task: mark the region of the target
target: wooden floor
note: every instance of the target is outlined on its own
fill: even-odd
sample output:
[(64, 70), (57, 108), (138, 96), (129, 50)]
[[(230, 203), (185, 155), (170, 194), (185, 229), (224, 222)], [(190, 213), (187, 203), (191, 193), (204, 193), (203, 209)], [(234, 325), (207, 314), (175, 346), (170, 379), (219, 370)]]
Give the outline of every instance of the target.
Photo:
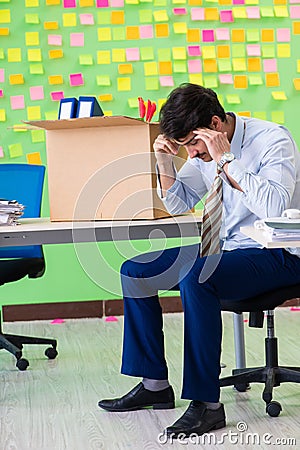
[[(176, 409), (165, 411), (146, 410), (137, 412), (115, 414), (100, 410), (96, 403), (101, 399), (122, 395), (133, 387), (139, 380), (119, 375), (122, 337), (122, 317), (116, 322), (107, 322), (103, 319), (68, 320), (64, 323), (54, 325), (46, 321), (3, 324), (6, 332), (53, 337), (57, 338), (59, 354), (56, 360), (48, 361), (44, 356), (42, 347), (27, 346), (23, 354), (31, 363), (26, 372), (20, 372), (15, 366), (15, 360), (8, 352), (0, 351), (0, 450), (110, 450), (121, 449), (142, 450), (194, 448), (225, 449), (274, 448), (275, 439), (282, 439), (277, 448), (292, 449), (300, 448), (300, 386), (294, 383), (284, 384), (275, 389), (274, 399), (281, 402), (283, 410), (278, 419), (266, 416), (264, 403), (261, 398), (262, 385), (256, 384), (246, 393), (235, 392), (231, 387), (223, 388), (221, 399), (225, 405), (228, 427), (217, 431), (211, 444), (197, 445), (190, 441), (186, 444), (175, 442), (165, 444), (163, 440), (159, 441), (159, 435), (165, 427), (173, 423), (186, 409), (188, 402), (180, 399), (182, 363), (182, 333), (183, 323), (181, 314), (165, 315), (166, 350), (171, 380), (177, 397)], [(277, 335), (279, 339), (280, 363), (284, 365), (299, 365), (299, 328), (300, 312), (292, 312), (287, 307), (276, 311)], [(247, 363), (252, 366), (260, 365), (263, 360), (263, 348), (264, 330), (250, 329), (246, 326)], [(228, 365), (221, 373), (228, 376), (234, 364), (232, 313), (223, 313), (224, 331), (222, 362)]]

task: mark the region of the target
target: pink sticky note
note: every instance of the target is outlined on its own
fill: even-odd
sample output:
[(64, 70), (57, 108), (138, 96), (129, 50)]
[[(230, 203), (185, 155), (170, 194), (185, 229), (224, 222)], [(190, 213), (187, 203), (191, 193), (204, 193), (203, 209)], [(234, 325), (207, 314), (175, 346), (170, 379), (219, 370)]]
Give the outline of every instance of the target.
[(0, 146), (0, 158), (4, 157), (4, 152), (2, 146)]
[(232, 10), (224, 10), (220, 11), (220, 22), (225, 23), (230, 23), (234, 22), (234, 20)]
[(275, 59), (264, 59), (263, 62), (263, 66), (264, 72), (277, 72), (277, 60)]
[(79, 73), (75, 74), (71, 74), (69, 75), (70, 81), (70, 85), (73, 86), (77, 86), (84, 85), (84, 82), (82, 73)]
[(224, 40), (230, 40), (230, 33), (229, 28), (217, 28), (215, 31), (216, 35), (216, 39), (221, 41)]
[(205, 20), (205, 13), (204, 8), (191, 8), (191, 20)]
[(84, 33), (70, 33), (70, 46), (73, 47), (83, 47), (84, 45)]
[(60, 324), (65, 323), (65, 320), (58, 318), (53, 320), (49, 323), (54, 324)]
[(185, 8), (174, 8), (173, 11), (174, 15), (186, 15), (187, 13), (187, 9)]
[(221, 84), (233, 84), (233, 75), (231, 74), (219, 74), (219, 79)]
[(142, 39), (153, 38), (153, 26), (151, 25), (141, 25), (139, 28), (140, 34), (140, 38)]
[(62, 35), (48, 35), (48, 45), (50, 45), (61, 46), (62, 44)]
[(12, 96), (10, 97), (11, 109), (14, 110), (24, 109), (25, 107), (24, 95), (19, 95), (15, 96)]
[(40, 100), (44, 99), (44, 90), (43, 86), (32, 86), (34, 87), (30, 87), (30, 96), (31, 100)]
[(247, 50), (247, 55), (250, 56), (260, 56), (261, 54), (261, 49), (260, 44), (249, 44), (246, 46)]
[(215, 41), (214, 34), (214, 30), (202, 30), (202, 41), (205, 42), (213, 42)]
[(187, 47), (189, 57), (190, 56), (201, 56), (201, 50), (199, 45), (192, 45)]
[(105, 319), (106, 322), (115, 322), (119, 320), (114, 316), (107, 316)]
[(245, 4), (245, 0), (233, 0), (233, 5), (244, 5)]
[(246, 7), (246, 14), (248, 19), (259, 19), (260, 17), (260, 8), (255, 6), (249, 6), (251, 7)]
[(0, 69), (0, 81), (2, 84), (5, 80), (5, 78), (4, 73), (5, 75), (5, 69)]
[(278, 28), (277, 31), (277, 41), (280, 42), (290, 42), (290, 29), (288, 28)]
[(66, 8), (76, 8), (76, 0), (63, 0), (63, 7)]
[(128, 48), (124, 51), (126, 52), (126, 57), (127, 61), (139, 61), (140, 59), (140, 53), (139, 48)]
[(110, 6), (113, 7), (123, 7), (124, 5), (124, 0), (110, 0)]
[(4, 92), (3, 89), (0, 89), (0, 97), (3, 97), (4, 96)]
[(202, 61), (200, 59), (197, 59), (193, 60), (188, 60), (188, 72), (191, 73), (198, 73), (202, 72)]
[(62, 91), (54, 91), (50, 93), (52, 101), (59, 101), (64, 98), (64, 92)]
[(104, 7), (108, 7), (109, 5), (109, 1), (107, 0), (96, 0), (96, 7), (102, 8)]
[(291, 6), (290, 9), (290, 17), (294, 19), (299, 19), (300, 17), (300, 6)]
[(174, 81), (172, 76), (161, 76), (159, 77), (160, 85), (163, 87), (168, 86), (166, 87), (172, 86), (170, 87), (174, 86)]
[(81, 14), (79, 15), (80, 21), (80, 23), (83, 25), (94, 25), (94, 19), (93, 14)]

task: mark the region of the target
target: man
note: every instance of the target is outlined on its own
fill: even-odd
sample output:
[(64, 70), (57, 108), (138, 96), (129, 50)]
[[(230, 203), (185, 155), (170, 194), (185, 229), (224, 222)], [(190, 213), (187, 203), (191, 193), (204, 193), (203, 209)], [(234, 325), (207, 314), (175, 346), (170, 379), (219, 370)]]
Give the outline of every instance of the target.
[[(205, 254), (198, 244), (139, 256), (124, 263), (121, 270), (121, 276), (124, 298), (124, 335), (122, 369), (123, 374), (142, 378), (142, 382), (124, 396), (118, 399), (99, 401), (99, 407), (116, 412), (137, 410), (147, 406), (159, 409), (174, 407), (174, 393), (168, 381), (168, 372), (164, 355), (162, 323), (162, 314), (157, 295), (158, 289), (180, 289), (184, 313), (184, 361), (182, 397), (191, 401), (187, 411), (171, 426), (165, 430), (169, 436), (202, 434), (225, 426), (225, 414), (223, 405), (219, 401), (220, 391), (219, 382), (222, 327), (220, 301), (246, 299), (272, 289), (300, 282), (300, 253), (295, 249), (265, 249), (239, 231), (241, 226), (252, 225), (257, 219), (280, 216), (285, 209), (300, 207), (300, 155), (295, 143), (287, 129), (279, 125), (256, 119), (238, 116), (233, 113), (225, 113), (214, 91), (192, 84), (184, 84), (172, 91), (160, 113), (161, 133), (154, 142), (162, 199), (171, 214), (186, 212), (204, 197), (215, 180), (221, 181), (223, 194), (223, 215), (220, 233), (221, 254)], [(177, 155), (179, 146), (184, 146), (188, 154), (188, 160), (177, 174), (174, 168), (173, 155)]]

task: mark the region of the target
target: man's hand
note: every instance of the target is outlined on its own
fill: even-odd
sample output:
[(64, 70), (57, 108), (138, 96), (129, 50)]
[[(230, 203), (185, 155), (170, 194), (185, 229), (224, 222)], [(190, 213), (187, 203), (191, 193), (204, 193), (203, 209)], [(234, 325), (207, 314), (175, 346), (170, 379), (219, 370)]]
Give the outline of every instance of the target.
[(230, 144), (228, 140), (226, 132), (221, 132), (213, 130), (206, 128), (200, 128), (194, 131), (196, 139), (201, 139), (206, 145), (209, 153), (214, 161), (219, 162), (224, 152), (230, 152)]
[(156, 139), (153, 145), (154, 150), (156, 158), (160, 160), (166, 155), (177, 155), (178, 153), (179, 145), (173, 142), (168, 139), (162, 134), (160, 134)]

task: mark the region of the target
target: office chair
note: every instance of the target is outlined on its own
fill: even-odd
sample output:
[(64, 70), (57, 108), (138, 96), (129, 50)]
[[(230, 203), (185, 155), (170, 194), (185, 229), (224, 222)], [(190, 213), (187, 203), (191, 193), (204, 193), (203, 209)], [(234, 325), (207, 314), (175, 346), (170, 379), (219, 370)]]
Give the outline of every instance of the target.
[[(25, 208), (23, 217), (32, 218), (40, 216), (45, 167), (40, 165), (20, 164), (0, 164), (0, 197), (9, 200), (16, 200), (20, 203), (25, 204)], [(4, 247), (0, 248), (0, 285), (18, 280), (27, 276), (30, 278), (37, 278), (42, 276), (45, 271), (45, 263), (42, 246), (38, 245), (30, 245), (32, 246), (12, 247)], [(28, 360), (22, 357), (22, 352), (23, 344), (40, 344), (53, 346), (46, 349), (45, 354), (49, 359), (54, 359), (58, 353), (56, 349), (57, 345), (57, 341), (52, 339), (6, 334), (2, 333), (1, 320), (1, 309), (0, 311), (0, 349), (5, 349), (14, 355), (17, 359), (16, 366), (21, 371), (26, 370), (29, 364)]]
[(273, 388), (279, 386), (284, 382), (291, 382), (300, 383), (300, 367), (278, 366), (278, 346), (274, 326), (274, 309), (289, 299), (300, 297), (300, 284), (286, 287), (274, 291), (270, 291), (258, 296), (244, 300), (220, 303), (223, 310), (239, 313), (246, 312), (250, 312), (249, 323), (250, 327), (262, 328), (264, 320), (264, 311), (266, 311), (267, 327), (267, 336), (265, 339), (265, 367), (241, 368), (232, 370), (232, 376), (225, 377), (220, 379), (220, 386), (223, 387), (233, 385), (238, 391), (243, 392), (248, 388), (250, 383), (257, 382), (266, 384), (262, 396), (266, 404), (266, 412), (273, 417), (277, 417), (283, 409), (278, 401), (272, 401)]

